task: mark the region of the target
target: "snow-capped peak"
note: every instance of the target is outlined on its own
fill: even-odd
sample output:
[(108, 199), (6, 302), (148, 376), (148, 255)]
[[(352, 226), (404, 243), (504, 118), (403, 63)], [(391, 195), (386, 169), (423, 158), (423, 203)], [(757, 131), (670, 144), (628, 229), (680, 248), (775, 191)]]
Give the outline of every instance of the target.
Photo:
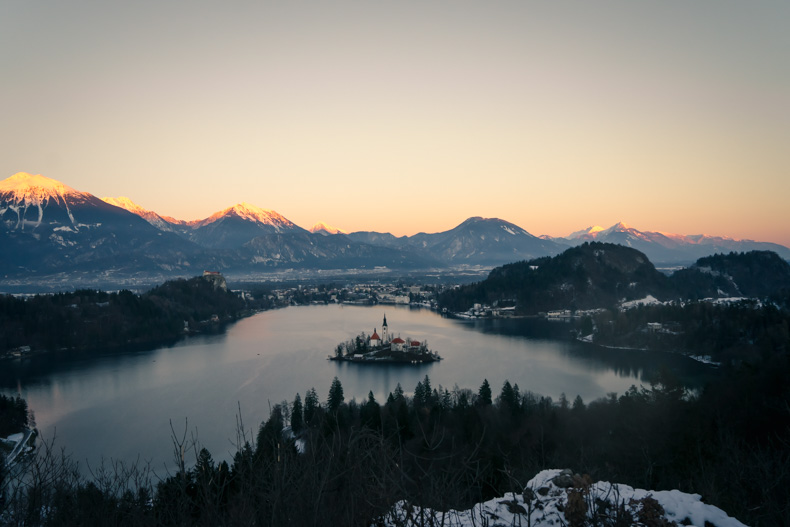
[(594, 240), (600, 237), (604, 237), (615, 232), (634, 232), (634, 229), (622, 222), (619, 222), (614, 225), (606, 229), (599, 225), (592, 226), (572, 233), (564, 238), (568, 240)]
[(107, 203), (124, 209), (130, 212), (140, 215), (144, 213), (151, 212), (133, 202), (130, 198), (123, 196), (116, 197), (105, 197), (99, 198), (103, 201)]
[(273, 226), (277, 230), (294, 228), (297, 226), (278, 213), (272, 210), (267, 210), (245, 202), (243, 202), (218, 212), (205, 219), (194, 222), (190, 222), (195, 228), (216, 222), (222, 218), (230, 216), (235, 216), (245, 220), (261, 224)]
[(0, 194), (4, 196), (4, 200), (27, 206), (37, 206), (45, 203), (51, 199), (57, 201), (64, 200), (66, 196), (74, 196), (83, 197), (89, 194), (80, 192), (56, 180), (39, 175), (33, 175), (22, 171), (0, 182)]
[(315, 233), (338, 234), (347, 234), (347, 232), (343, 230), (333, 227), (323, 222), (317, 222), (310, 230), (310, 232)]
[(605, 230), (600, 231), (602, 236), (608, 234), (615, 232), (625, 232), (634, 230), (633, 228), (623, 222), (619, 222)]
[(603, 226), (595, 225), (582, 230), (576, 231), (566, 236), (566, 239), (577, 239), (583, 236), (595, 237), (597, 233), (604, 230)]

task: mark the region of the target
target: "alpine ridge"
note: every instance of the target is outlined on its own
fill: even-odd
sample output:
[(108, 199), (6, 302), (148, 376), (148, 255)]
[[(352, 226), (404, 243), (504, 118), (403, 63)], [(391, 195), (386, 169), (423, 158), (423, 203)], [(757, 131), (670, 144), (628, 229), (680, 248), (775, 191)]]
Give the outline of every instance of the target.
[(213, 260), (204, 258), (196, 246), (176, 235), (159, 230), (137, 215), (108, 203), (89, 193), (76, 190), (55, 180), (38, 175), (20, 173), (0, 182), (0, 247), (0, 277), (15, 277), (39, 282), (42, 276), (59, 275), (58, 280), (72, 285), (80, 274), (95, 282), (100, 277), (125, 277), (139, 275), (160, 276), (187, 271), (192, 264), (209, 265)]
[(654, 262), (661, 264), (679, 264), (688, 265), (700, 258), (713, 254), (742, 251), (767, 250), (775, 252), (785, 259), (790, 259), (790, 249), (778, 244), (748, 240), (737, 240), (724, 236), (692, 235), (685, 235), (651, 231), (640, 231), (622, 222), (605, 229), (599, 226), (590, 227), (573, 233), (565, 237), (549, 238), (555, 242), (576, 245), (590, 241), (613, 243), (635, 248), (644, 253)]
[(175, 232), (177, 226), (183, 227), (187, 225), (187, 222), (166, 216), (161, 216), (155, 212), (144, 208), (135, 203), (127, 197), (122, 196), (117, 198), (109, 197), (105, 197), (101, 198), (104, 202), (124, 209), (143, 218), (155, 227), (161, 230), (169, 232)]
[(0, 182), (0, 243), (0, 280), (27, 282), (57, 275), (62, 282), (73, 283), (73, 273), (81, 273), (89, 283), (97, 276), (108, 277), (164, 278), (194, 273), (195, 269), (219, 270), (230, 276), (249, 276), (287, 269), (381, 270), (386, 269), (425, 270), (454, 269), (483, 271), (508, 263), (557, 255), (569, 248), (590, 241), (613, 243), (637, 249), (659, 265), (689, 265), (699, 258), (722, 252), (768, 250), (790, 260), (790, 248), (776, 244), (701, 235), (688, 236), (638, 230), (621, 222), (607, 228), (592, 226), (563, 237), (536, 236), (512, 223), (496, 218), (471, 217), (448, 231), (397, 237), (389, 233), (362, 231), (347, 233), (321, 222), (306, 230), (273, 210), (242, 202), (198, 220), (184, 221), (165, 216), (139, 206), (127, 197), (101, 199), (47, 177), (20, 172)]
[(348, 234), (346, 231), (333, 227), (323, 222), (317, 222), (309, 231), (315, 234), (315, 233), (327, 235), (342, 234)]

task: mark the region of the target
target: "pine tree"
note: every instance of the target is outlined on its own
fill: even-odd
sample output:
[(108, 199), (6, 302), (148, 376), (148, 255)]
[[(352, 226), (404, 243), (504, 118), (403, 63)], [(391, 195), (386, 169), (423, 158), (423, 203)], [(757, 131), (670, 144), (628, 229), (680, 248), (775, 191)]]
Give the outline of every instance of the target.
[(375, 430), (380, 429), (381, 423), (380, 405), (376, 401), (372, 391), (369, 391), (368, 399), (366, 403), (362, 405), (360, 412), (360, 419), (363, 425)]
[(198, 481), (205, 485), (211, 482), (214, 477), (215, 469), (213, 459), (209, 451), (205, 448), (201, 448), (198, 457), (195, 468), (193, 470)]
[(394, 397), (395, 401), (402, 401), (404, 398), (404, 393), (400, 383), (397, 383), (394, 393)]
[(304, 420), (306, 424), (311, 425), (316, 415), (317, 410), (319, 405), (319, 400), (315, 388), (310, 388), (307, 392), (305, 397), (304, 412)]
[(423, 383), (423, 398), (422, 405), (430, 405), (432, 401), (432, 393), (433, 391), (430, 382), (429, 376), (426, 373)]
[(583, 400), (580, 395), (577, 395), (573, 402), (572, 409), (575, 412), (582, 412), (585, 410), (585, 406)]
[(328, 410), (331, 412), (336, 412), (344, 401), (344, 397), (342, 385), (338, 378), (334, 377), (329, 391), (327, 403)]
[(415, 407), (419, 407), (424, 405), (425, 396), (424, 391), (423, 383), (418, 381), (414, 391), (413, 403)]
[(518, 408), (518, 398), (516, 392), (507, 379), (502, 388), (501, 393), (499, 397), (499, 404), (504, 408), (511, 412), (515, 413)]
[(489, 382), (485, 378), (482, 384), (479, 389), (477, 403), (480, 405), (492, 405), (492, 394)]
[(302, 429), (304, 424), (303, 407), (300, 395), (297, 393), (295, 397), (292, 405), (291, 420), (291, 429), (295, 434), (299, 433)]

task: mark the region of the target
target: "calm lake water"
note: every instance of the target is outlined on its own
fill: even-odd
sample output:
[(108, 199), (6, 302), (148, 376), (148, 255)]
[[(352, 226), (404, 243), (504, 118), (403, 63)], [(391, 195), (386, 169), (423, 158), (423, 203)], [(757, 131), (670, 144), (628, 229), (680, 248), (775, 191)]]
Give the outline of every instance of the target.
[[(271, 406), (314, 387), (324, 402), (334, 376), (341, 380), (346, 399), (364, 400), (370, 390), (381, 403), (399, 382), (408, 393), (428, 374), (433, 387), (443, 386), (451, 389), (455, 384), (476, 391), (486, 377), (496, 396), (505, 380), (519, 384), (521, 390), (557, 398), (564, 392), (570, 401), (578, 394), (587, 402), (613, 392), (622, 393), (632, 385), (648, 384), (648, 376), (667, 367), (693, 387), (713, 372), (708, 366), (672, 354), (600, 349), (566, 340), (568, 325), (540, 320), (488, 320), (466, 321), (444, 318), (428, 310), (382, 306), (370, 307), (331, 305), (295, 307), (261, 313), (230, 326), (224, 334), (189, 338), (176, 345), (145, 352), (40, 356), (29, 359), (0, 362), (0, 392), (25, 396), (45, 439), (55, 438), (56, 446), (63, 447), (84, 467), (97, 465), (103, 459), (150, 462), (155, 469), (172, 466), (171, 423), (180, 435), (186, 429), (218, 459), (228, 459), (235, 450), (237, 419), (240, 407), (244, 426), (254, 434)], [(441, 362), (423, 365), (363, 365), (326, 361), (337, 344), (364, 332), (380, 331), (385, 312), (391, 334), (425, 341), (445, 359)]]

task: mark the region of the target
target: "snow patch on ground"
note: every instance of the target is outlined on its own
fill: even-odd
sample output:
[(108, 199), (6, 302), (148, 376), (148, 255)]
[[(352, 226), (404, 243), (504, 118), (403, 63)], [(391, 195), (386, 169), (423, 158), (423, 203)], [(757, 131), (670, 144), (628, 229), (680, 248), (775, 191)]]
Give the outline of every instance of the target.
[(721, 305), (726, 305), (733, 304), (741, 302), (753, 302), (756, 309), (761, 308), (763, 303), (758, 299), (751, 298), (747, 297), (725, 297), (721, 298), (705, 298), (700, 301), (705, 302)]
[[(495, 526), (528, 525), (535, 527), (545, 527), (569, 524), (566, 513), (574, 507), (569, 505), (569, 497), (575, 494), (576, 504), (583, 503), (588, 520), (595, 520), (594, 514), (611, 516), (622, 513), (620, 506), (637, 521), (641, 510), (653, 499), (664, 509), (664, 517), (671, 522), (702, 527), (712, 524), (718, 527), (744, 527), (743, 523), (729, 516), (719, 508), (703, 503), (699, 495), (683, 493), (677, 490), (663, 491), (649, 491), (606, 482), (599, 482), (574, 488), (569, 481), (581, 482), (582, 478), (570, 475), (570, 471), (554, 469), (542, 471), (530, 480), (522, 494), (513, 493), (478, 504), (467, 510), (450, 510), (445, 512), (414, 506), (403, 500), (399, 502), (381, 519), (380, 525), (393, 526), (446, 525), (460, 527), (487, 525)], [(567, 481), (563, 484), (559, 482), (563, 478)]]
[(702, 363), (716, 366), (720, 366), (721, 362), (714, 361), (710, 355), (692, 355), (688, 357)]
[(636, 307), (640, 305), (652, 305), (663, 304), (663, 303), (651, 295), (647, 295), (645, 298), (641, 299), (624, 302), (620, 305), (622, 309), (630, 309)]

